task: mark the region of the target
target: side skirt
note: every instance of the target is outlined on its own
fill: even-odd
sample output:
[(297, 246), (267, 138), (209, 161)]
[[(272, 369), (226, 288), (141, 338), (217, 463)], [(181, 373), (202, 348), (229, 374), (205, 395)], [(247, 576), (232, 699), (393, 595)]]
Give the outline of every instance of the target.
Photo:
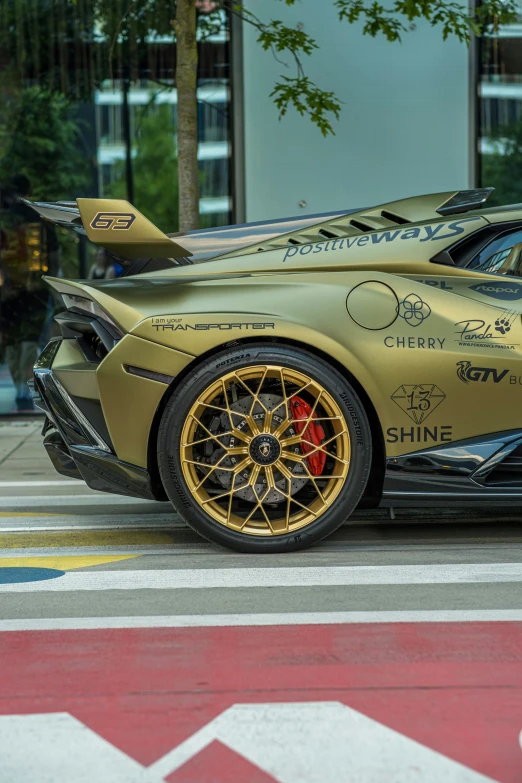
[(119, 460), (113, 455), (101, 450), (91, 447), (70, 445), (69, 451), (82, 477), (89, 487), (96, 490), (146, 499), (155, 500), (150, 484), (149, 474), (146, 470)]
[(487, 503), (518, 506), (522, 505), (522, 430), (511, 430), (459, 441), (447, 446), (439, 446), (387, 459), (385, 478), (380, 506), (427, 506), (440, 505), (449, 506), (470, 505)]

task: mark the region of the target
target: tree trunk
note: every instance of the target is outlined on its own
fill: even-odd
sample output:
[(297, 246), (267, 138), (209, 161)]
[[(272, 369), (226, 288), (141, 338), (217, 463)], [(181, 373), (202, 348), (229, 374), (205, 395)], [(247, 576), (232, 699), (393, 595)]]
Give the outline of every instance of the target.
[(177, 113), (178, 179), (179, 195), (179, 230), (184, 231), (199, 228), (199, 180), (197, 155), (198, 141), (197, 114), (197, 74), (198, 56), (196, 34), (196, 0), (177, 0), (176, 17), (171, 23), (176, 33), (176, 63)]

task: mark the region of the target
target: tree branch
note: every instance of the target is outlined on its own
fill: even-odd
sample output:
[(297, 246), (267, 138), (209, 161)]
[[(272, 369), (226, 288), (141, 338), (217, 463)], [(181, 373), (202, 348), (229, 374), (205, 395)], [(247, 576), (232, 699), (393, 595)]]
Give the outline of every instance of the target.
[[(281, 52), (288, 52), (293, 58), (296, 71), (296, 77), (281, 76), (281, 81), (276, 82), (270, 95), (279, 111), (279, 118), (283, 117), (292, 105), (300, 115), (307, 115), (324, 136), (335, 133), (328, 116), (331, 112), (338, 119), (342, 105), (333, 92), (323, 90), (307, 77), (302, 61), (302, 55), (310, 56), (318, 46), (315, 39), (302, 30), (287, 26), (281, 21), (275, 20), (265, 23), (255, 14), (234, 0), (222, 0), (221, 7), (238, 16), (241, 20), (256, 29), (258, 33), (257, 41), (265, 51), (271, 50), (277, 62), (288, 68), (288, 64), (281, 61), (277, 55)], [(296, 0), (284, 0), (287, 6), (293, 5)]]

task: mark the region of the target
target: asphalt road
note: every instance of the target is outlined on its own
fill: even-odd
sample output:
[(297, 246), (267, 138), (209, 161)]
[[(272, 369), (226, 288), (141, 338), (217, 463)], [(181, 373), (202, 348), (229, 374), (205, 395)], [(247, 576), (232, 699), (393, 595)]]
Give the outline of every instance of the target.
[(201, 540), (172, 513), (169, 505), (102, 495), (54, 473), (40, 443), (37, 423), (0, 424), (0, 645), (3, 675), (0, 679), (0, 769), (8, 783), (181, 781), (197, 783), (276, 780), (292, 783), (441, 781), (521, 781), (522, 757), (522, 517), (510, 511), (399, 511), (392, 522), (385, 511), (359, 513), (327, 541), (307, 552), (267, 557), (235, 554)]

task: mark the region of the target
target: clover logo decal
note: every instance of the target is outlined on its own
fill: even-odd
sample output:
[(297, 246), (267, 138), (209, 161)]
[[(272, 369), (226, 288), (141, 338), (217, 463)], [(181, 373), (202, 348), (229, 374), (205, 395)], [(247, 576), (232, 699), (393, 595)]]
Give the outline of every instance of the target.
[(421, 299), (421, 297), (414, 293), (410, 293), (398, 304), (398, 315), (406, 321), (406, 323), (413, 327), (417, 327), (427, 319), (431, 313), (431, 309), (428, 304)]

